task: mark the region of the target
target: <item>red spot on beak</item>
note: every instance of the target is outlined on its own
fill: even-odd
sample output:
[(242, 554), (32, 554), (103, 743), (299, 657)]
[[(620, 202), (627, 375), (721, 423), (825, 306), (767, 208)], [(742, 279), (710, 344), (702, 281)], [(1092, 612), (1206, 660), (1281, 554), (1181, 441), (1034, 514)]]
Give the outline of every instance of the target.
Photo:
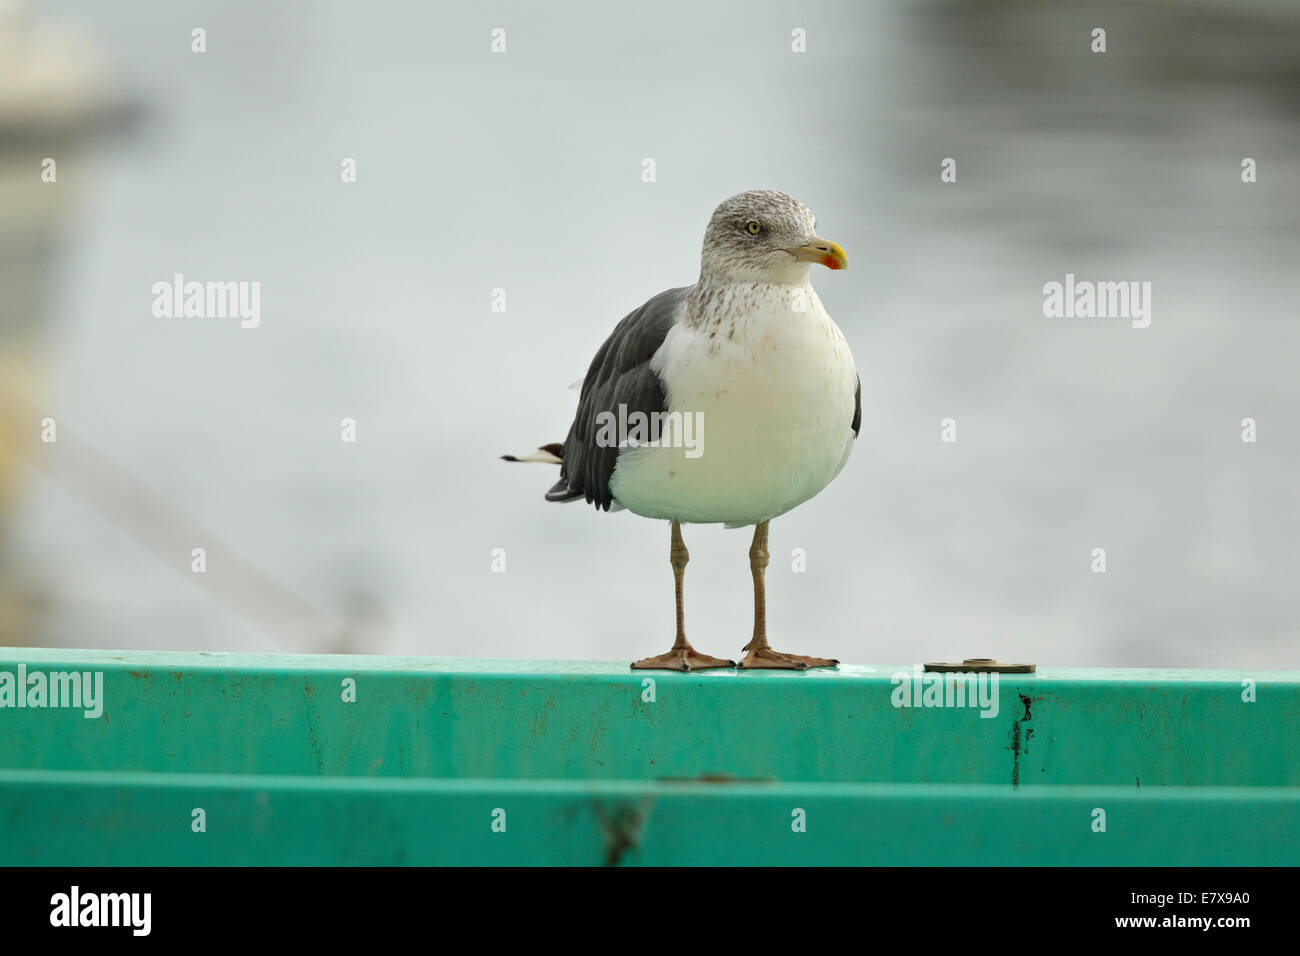
[(830, 269), (837, 270), (843, 268), (839, 260), (830, 255), (826, 255), (821, 260), (821, 264)]

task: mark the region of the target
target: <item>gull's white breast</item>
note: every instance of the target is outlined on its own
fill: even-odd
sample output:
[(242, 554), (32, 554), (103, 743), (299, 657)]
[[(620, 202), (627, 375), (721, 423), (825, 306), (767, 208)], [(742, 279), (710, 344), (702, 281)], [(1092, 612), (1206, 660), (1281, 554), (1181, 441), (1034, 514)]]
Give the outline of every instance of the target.
[[(847, 342), (810, 286), (748, 286), (732, 289), (714, 304), (710, 322), (674, 325), (650, 363), (665, 385), (668, 409), (700, 424), (696, 450), (671, 445), (622, 449), (609, 485), (616, 501), (639, 515), (698, 523), (752, 524), (777, 517), (819, 493), (843, 468), (852, 446), (857, 374)], [(801, 296), (803, 309), (791, 308), (796, 296)]]

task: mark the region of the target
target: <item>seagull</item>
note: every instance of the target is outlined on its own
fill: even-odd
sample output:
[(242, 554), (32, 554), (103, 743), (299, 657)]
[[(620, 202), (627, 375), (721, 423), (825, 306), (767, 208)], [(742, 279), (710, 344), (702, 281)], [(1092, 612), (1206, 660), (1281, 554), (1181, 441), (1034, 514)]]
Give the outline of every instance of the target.
[[(810, 284), (810, 265), (819, 264), (834, 270), (847, 268), (847, 255), (838, 244), (816, 236), (816, 218), (803, 203), (781, 192), (755, 189), (726, 199), (714, 210), (704, 236), (699, 279), (694, 285), (661, 292), (621, 320), (594, 356), (582, 385), (577, 411), (565, 441), (541, 446), (536, 456), (501, 456), (507, 460), (547, 462), (560, 465), (560, 478), (544, 495), (548, 502), (583, 500), (601, 510), (622, 510), (671, 523), (670, 562), (675, 578), (676, 638), (669, 652), (633, 662), (631, 668), (688, 671), (718, 668), (803, 670), (839, 664), (833, 659), (778, 652), (767, 642), (764, 583), (770, 522), (820, 493), (844, 468), (861, 424), (861, 386), (849, 346)], [(710, 523), (755, 528), (749, 555), (754, 591), (754, 632), (739, 663), (696, 652), (685, 636), (682, 580), (689, 557), (680, 525)]]

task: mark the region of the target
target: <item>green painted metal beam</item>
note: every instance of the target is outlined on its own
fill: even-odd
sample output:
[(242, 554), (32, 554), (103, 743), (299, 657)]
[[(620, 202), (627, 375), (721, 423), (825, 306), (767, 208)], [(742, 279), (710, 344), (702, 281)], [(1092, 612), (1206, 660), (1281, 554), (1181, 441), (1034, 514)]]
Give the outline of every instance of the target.
[[(7, 865), (942, 865), (1295, 865), (1300, 862), (1300, 792), (1289, 788), (1153, 788), (963, 785), (646, 783), (630, 781), (447, 781), (382, 779), (0, 771), (0, 863)], [(193, 832), (194, 809), (203, 809), (205, 832)], [(1105, 812), (1105, 831), (1095, 829), (1099, 809)]]
[[(1065, 784), (1167, 786), (1300, 785), (1300, 673), (1045, 669), (1036, 674), (1001, 676), (997, 716), (983, 719), (974, 708), (894, 707), (891, 675), (913, 667), (853, 667), (802, 673), (713, 671), (696, 674), (632, 672), (624, 665), (592, 662), (486, 661), (350, 656), (260, 655), (0, 649), (0, 670), (103, 671), (104, 717), (86, 720), (78, 710), (0, 709), (0, 768), (462, 778), (659, 779), (707, 774), (780, 781)], [(344, 702), (344, 678), (356, 681), (356, 702)], [(1256, 681), (1253, 704), (1243, 701), (1243, 679)], [(654, 701), (649, 703), (645, 680), (654, 680)]]
[[(261, 655), (0, 648), (0, 863), (516, 863), (669, 862), (1294, 864), (1300, 861), (1300, 672), (1041, 669), (1034, 675), (1000, 675), (996, 695), (969, 706), (933, 706), (933, 690), (898, 706), (922, 681), (911, 665), (795, 673), (714, 671), (697, 674), (631, 672), (624, 663), (487, 661), (331, 655)], [(91, 708), (13, 707), (20, 669), (31, 698), (32, 674), (80, 672), (103, 685)], [(207, 833), (189, 830), (193, 807), (207, 810)], [(507, 833), (491, 831), (491, 810), (506, 810)], [(791, 830), (794, 809), (807, 810), (807, 832)], [(1096, 810), (1105, 810), (1106, 830), (1096, 831)]]

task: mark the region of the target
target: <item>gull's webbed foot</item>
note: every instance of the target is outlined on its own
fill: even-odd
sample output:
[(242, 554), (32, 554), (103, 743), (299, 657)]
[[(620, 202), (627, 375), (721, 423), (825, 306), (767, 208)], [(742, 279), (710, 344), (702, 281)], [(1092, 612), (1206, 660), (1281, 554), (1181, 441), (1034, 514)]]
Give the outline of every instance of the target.
[(805, 670), (809, 668), (836, 666), (839, 662), (833, 659), (782, 653), (765, 646), (750, 650), (736, 666), (740, 669), (778, 669)]
[(702, 654), (688, 646), (684, 648), (674, 648), (664, 654), (636, 661), (631, 664), (631, 669), (649, 669), (687, 671), (736, 667), (736, 663), (731, 660), (718, 658)]

